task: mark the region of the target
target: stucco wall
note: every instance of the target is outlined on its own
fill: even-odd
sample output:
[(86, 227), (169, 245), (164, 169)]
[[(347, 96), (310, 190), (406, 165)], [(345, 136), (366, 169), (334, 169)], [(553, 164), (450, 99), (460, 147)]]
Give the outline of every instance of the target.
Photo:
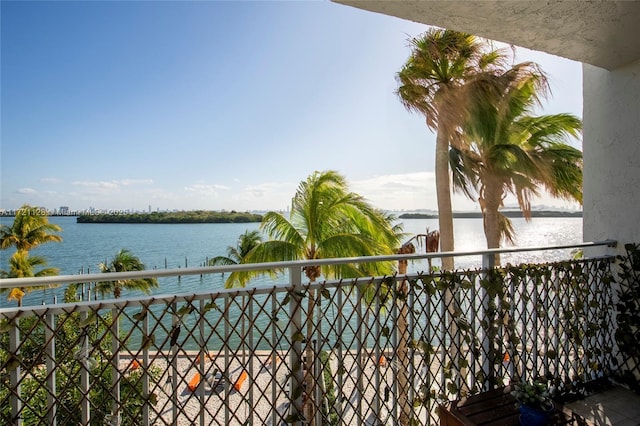
[(628, 242), (640, 242), (640, 60), (630, 65), (610, 71), (588, 65), (583, 65), (583, 105), (584, 133), (583, 138), (584, 160), (584, 216), (583, 225), (585, 241), (594, 241), (613, 238), (619, 242), (618, 249)]

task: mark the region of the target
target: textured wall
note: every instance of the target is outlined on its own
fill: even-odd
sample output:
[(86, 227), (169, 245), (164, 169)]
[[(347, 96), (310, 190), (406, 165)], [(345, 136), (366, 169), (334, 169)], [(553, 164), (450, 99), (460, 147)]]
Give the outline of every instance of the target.
[(628, 64), (640, 57), (640, 37), (639, 33), (640, 11), (640, 1), (598, 1), (480, 0), (446, 1), (434, 0), (332, 0), (335, 2), (431, 25), (462, 31), (487, 38), (546, 52), (609, 69), (614, 69)]
[(617, 239), (621, 245), (627, 242), (640, 242), (640, 60), (630, 65), (611, 71), (583, 64), (583, 103), (584, 133), (583, 144), (585, 165), (584, 188), (584, 241), (590, 241), (606, 239)]

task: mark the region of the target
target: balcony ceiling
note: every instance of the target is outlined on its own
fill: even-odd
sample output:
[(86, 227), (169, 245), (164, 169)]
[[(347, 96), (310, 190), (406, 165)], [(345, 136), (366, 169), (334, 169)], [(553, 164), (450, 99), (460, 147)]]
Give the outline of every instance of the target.
[(493, 1), (489, 0), (475, 1), (395, 0), (333, 0), (334, 2), (430, 25), (466, 32), (483, 37), (553, 54), (608, 69), (615, 69), (640, 59), (640, 1), (581, 1), (567, 0), (545, 1)]

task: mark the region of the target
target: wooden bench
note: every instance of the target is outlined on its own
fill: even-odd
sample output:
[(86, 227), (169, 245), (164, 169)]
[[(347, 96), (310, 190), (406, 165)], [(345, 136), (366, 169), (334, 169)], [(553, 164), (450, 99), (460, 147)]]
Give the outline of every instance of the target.
[[(520, 414), (517, 407), (515, 398), (511, 395), (512, 387), (507, 386), (450, 402), (446, 405), (439, 407), (440, 426), (518, 426)], [(557, 404), (551, 418), (550, 425), (561, 425), (594, 426), (593, 424), (560, 404)]]

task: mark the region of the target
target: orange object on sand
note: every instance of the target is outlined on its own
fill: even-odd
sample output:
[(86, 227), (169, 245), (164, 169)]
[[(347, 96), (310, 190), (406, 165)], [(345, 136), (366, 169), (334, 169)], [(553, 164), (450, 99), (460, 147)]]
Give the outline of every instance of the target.
[(381, 355), (379, 361), (379, 365), (382, 366), (386, 366), (387, 360), (386, 362), (386, 357), (383, 355)]
[(199, 385), (201, 380), (201, 376), (200, 373), (196, 373), (187, 385), (189, 390), (192, 392), (196, 391)]
[(130, 369), (132, 370), (136, 370), (141, 367), (140, 366), (139, 362), (135, 359), (131, 362), (130, 367)]
[(271, 355), (264, 364), (264, 368), (268, 368), (275, 364), (276, 366), (280, 361), (281, 360), (280, 357), (276, 354)]
[[(205, 361), (212, 361), (214, 357), (211, 355), (207, 353), (204, 356)], [(199, 363), (200, 361), (200, 355), (198, 355), (195, 360), (196, 363)]]
[(234, 388), (236, 391), (240, 391), (243, 384), (246, 379), (247, 379), (248, 375), (247, 371), (245, 370), (243, 370), (243, 371), (237, 380), (234, 384)]

